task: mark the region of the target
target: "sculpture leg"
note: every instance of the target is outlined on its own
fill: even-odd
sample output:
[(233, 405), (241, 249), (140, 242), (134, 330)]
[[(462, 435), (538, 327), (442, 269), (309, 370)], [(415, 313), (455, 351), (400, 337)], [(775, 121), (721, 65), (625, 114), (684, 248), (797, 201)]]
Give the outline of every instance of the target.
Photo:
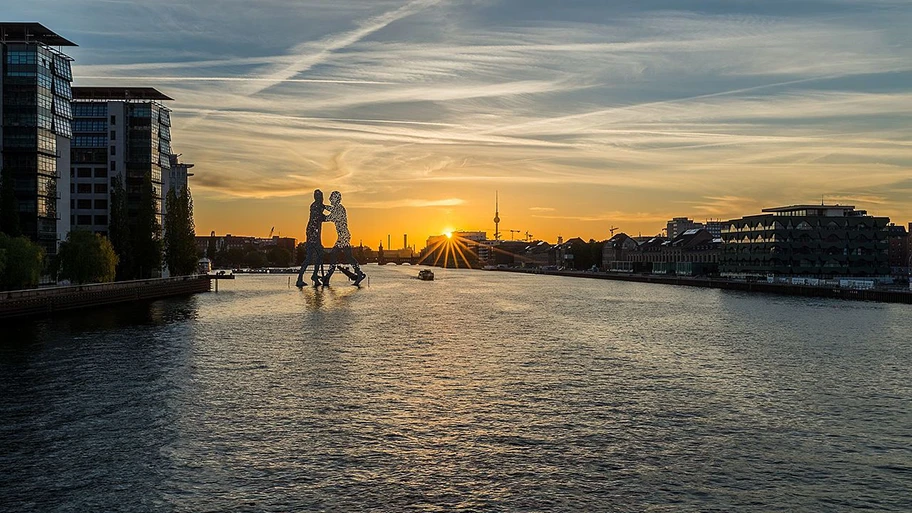
[(308, 250), (305, 255), (305, 258), (301, 266), (297, 277), (296, 286), (300, 288), (306, 285), (303, 279), (303, 276), (306, 271), (307, 266), (309, 265), (310, 255)]
[(351, 246), (347, 246), (344, 250), (345, 255), (349, 264), (352, 266), (355, 273), (360, 276), (360, 275), (364, 274), (361, 269), (358, 261), (354, 258)]
[(314, 257), (314, 267), (312, 277), (311, 277), (314, 282), (314, 286), (319, 286), (321, 281), (318, 272), (322, 269), (323, 261), (323, 247), (318, 244), (313, 244), (311, 247)]
[(340, 251), (338, 247), (334, 247), (332, 252), (330, 256), (331, 262), (328, 272), (323, 276), (323, 282), (324, 286), (328, 286), (330, 278), (338, 267), (339, 259), (339, 251)]

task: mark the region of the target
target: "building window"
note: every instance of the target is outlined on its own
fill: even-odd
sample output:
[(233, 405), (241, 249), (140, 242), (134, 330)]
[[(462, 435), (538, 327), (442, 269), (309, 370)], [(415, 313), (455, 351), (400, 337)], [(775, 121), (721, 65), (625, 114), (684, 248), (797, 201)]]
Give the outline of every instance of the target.
[(108, 203), (107, 199), (96, 199), (94, 202), (94, 207), (95, 209), (106, 210), (108, 207)]
[(110, 123), (112, 126), (116, 124), (116, 117), (115, 115), (111, 115), (110, 118)]
[(101, 184), (94, 184), (94, 192), (97, 194), (106, 194), (107, 192), (107, 184), (103, 183), (99, 183)]
[(107, 225), (108, 223), (108, 216), (106, 215), (97, 215), (95, 216), (94, 217), (95, 223), (93, 224), (100, 225)]
[(110, 135), (109, 139), (112, 141), (116, 139), (116, 131), (112, 130), (111, 132), (110, 130)]
[(107, 178), (108, 176), (108, 170), (105, 168), (95, 168), (94, 170), (94, 174), (95, 178)]
[(92, 201), (89, 199), (80, 199), (78, 200), (77, 201), (77, 209), (83, 210), (83, 209), (87, 210), (92, 208)]
[(112, 146), (114, 145), (110, 146), (110, 150), (109, 154), (112, 156), (116, 155), (116, 146)]
[(90, 168), (78, 168), (77, 172), (77, 176), (80, 178), (91, 178), (92, 176), (92, 169)]
[(111, 172), (116, 171), (116, 161), (110, 161), (110, 165), (109, 168)]
[(75, 224), (82, 225), (91, 225), (92, 217), (91, 215), (78, 215), (77, 218), (77, 223)]

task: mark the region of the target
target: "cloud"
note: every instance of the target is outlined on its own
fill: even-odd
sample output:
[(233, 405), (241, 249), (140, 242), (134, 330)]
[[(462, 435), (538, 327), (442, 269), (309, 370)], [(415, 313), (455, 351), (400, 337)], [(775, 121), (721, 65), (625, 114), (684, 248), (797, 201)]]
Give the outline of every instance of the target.
[(417, 208), (444, 207), (457, 206), (465, 204), (465, 200), (458, 198), (447, 198), (445, 199), (432, 200), (420, 199), (402, 199), (386, 201), (364, 202), (358, 204), (357, 208), (372, 209)]
[[(26, 19), (43, 12), (48, 26), (76, 39), (74, 74), (81, 85), (154, 85), (173, 98), (173, 147), (196, 165), (195, 185), (208, 198), (276, 198), (307, 194), (317, 186), (349, 191), (379, 210), (423, 205), (415, 199), (377, 201), (377, 197), (414, 198), (470, 216), (473, 197), (510, 186), (521, 203), (513, 209), (552, 229), (606, 222), (648, 227), (678, 215), (721, 217), (742, 215), (772, 204), (809, 201), (822, 194), (869, 203), (893, 216), (912, 216), (912, 207), (894, 191), (912, 168), (912, 97), (907, 86), (912, 75), (912, 14), (904, 2), (835, 0), (825, 2), (746, 4), (665, 3), (579, 2), (569, 6), (513, 0), (459, 2), (390, 0), (362, 1), (278, 0), (201, 2), (188, 6), (176, 0), (149, 3), (121, 0), (91, 15), (78, 0), (14, 0), (3, 5), (11, 18)], [(554, 199), (573, 195), (572, 206)]]
[(334, 35), (315, 42), (305, 42), (293, 47), (291, 54), (295, 56), (293, 61), (287, 64), (277, 64), (267, 71), (264, 83), (257, 84), (246, 93), (250, 95), (257, 94), (312, 68), (328, 59), (333, 52), (343, 49), (397, 21), (437, 4), (440, 0), (413, 0), (398, 8), (371, 18), (359, 24), (357, 29), (347, 32)]

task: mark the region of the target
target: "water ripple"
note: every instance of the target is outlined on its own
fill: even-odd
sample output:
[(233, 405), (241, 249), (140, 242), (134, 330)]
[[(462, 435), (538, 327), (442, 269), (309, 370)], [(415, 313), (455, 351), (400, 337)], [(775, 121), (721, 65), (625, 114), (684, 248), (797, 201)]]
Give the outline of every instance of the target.
[(219, 293), (63, 317), (3, 329), (0, 362), (0, 511), (789, 511), (912, 511), (912, 408), (911, 317), (907, 306), (778, 297), (653, 285), (439, 269), (436, 282), (414, 281), (415, 268), (371, 268), (371, 288), (289, 289), (283, 276), (245, 276), (222, 285)]

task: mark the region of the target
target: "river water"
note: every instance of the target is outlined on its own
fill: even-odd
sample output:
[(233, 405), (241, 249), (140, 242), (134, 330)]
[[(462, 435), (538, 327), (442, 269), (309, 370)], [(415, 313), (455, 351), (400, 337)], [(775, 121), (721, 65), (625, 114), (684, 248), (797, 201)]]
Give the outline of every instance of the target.
[(417, 268), (367, 266), (371, 286), (358, 289), (338, 281), (328, 289), (288, 287), (288, 276), (245, 276), (220, 284), (221, 292), (2, 326), (0, 349), (0, 510), (5, 511), (711, 511), (912, 511), (912, 310), (909, 306), (770, 296), (657, 285), (438, 268), (436, 282), (416, 281)]

